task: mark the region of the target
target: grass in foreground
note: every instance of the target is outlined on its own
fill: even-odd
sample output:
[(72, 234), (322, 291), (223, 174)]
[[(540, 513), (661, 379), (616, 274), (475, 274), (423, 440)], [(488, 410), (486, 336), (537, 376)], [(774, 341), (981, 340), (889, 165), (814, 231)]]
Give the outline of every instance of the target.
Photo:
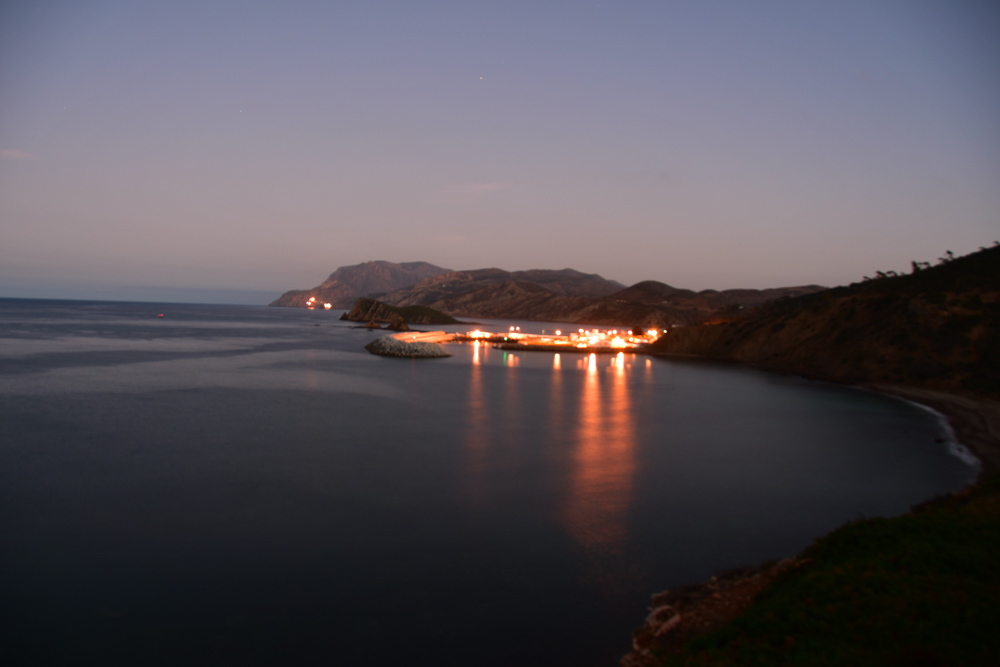
[(1000, 475), (995, 475), (964, 495), (951, 496), (926, 504), (911, 514), (891, 519), (863, 519), (844, 526), (825, 537), (801, 555), (808, 563), (780, 577), (752, 603), (740, 617), (713, 633), (689, 642), (681, 654), (666, 657), (664, 665), (908, 665), (1000, 665)]

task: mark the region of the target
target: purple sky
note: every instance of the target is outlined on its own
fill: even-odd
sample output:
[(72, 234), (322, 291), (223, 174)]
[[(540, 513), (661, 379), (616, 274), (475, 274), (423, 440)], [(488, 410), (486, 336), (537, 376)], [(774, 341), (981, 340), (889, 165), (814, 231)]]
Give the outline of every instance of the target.
[(949, 249), (963, 255), (1000, 237), (1000, 10), (995, 2), (489, 2), (50, 2), (0, 1), (0, 296), (140, 299), (263, 303), (284, 290), (314, 286), (338, 266), (374, 259), (429, 262), (452, 268), (577, 268), (630, 284), (646, 278), (693, 289), (851, 283), (878, 269), (908, 270), (910, 260), (934, 260)]

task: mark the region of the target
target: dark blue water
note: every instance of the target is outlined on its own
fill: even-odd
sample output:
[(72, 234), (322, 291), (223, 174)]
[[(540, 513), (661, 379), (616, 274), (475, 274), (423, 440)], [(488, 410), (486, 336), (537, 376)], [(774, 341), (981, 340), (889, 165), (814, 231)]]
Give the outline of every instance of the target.
[(0, 300), (0, 619), (7, 664), (254, 664), (615, 665), (654, 591), (703, 579), (722, 569), (792, 555), (823, 533), (859, 515), (891, 515), (970, 480), (975, 470), (948, 449), (949, 432), (933, 414), (907, 403), (856, 389), (732, 367), (675, 363), (633, 355), (591, 357), (449, 345), (454, 357), (438, 361), (375, 358), (362, 349), (376, 334), (336, 320), (339, 313), (246, 307)]

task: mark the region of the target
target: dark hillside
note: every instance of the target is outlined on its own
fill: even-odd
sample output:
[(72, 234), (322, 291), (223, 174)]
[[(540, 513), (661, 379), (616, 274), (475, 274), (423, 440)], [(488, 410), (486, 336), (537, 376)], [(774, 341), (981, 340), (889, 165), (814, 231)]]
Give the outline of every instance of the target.
[(866, 281), (852, 286), (856, 290), (866, 292), (903, 292), (910, 293), (934, 291), (954, 292), (983, 290), (988, 291), (1000, 291), (1000, 246), (995, 245), (967, 255), (949, 260), (932, 267), (919, 269), (909, 274)]
[[(657, 637), (655, 650), (644, 655), (634, 650), (621, 664), (628, 667), (782, 665), (880, 665), (893, 666), (996, 665), (1000, 656), (1000, 640), (995, 630), (998, 619), (995, 600), (1000, 590), (1000, 573), (996, 567), (996, 553), (1000, 546), (1000, 478), (995, 476), (978, 486), (919, 506), (911, 514), (895, 518), (858, 519), (816, 542), (790, 564), (780, 563), (777, 579), (741, 613), (721, 611), (736, 618), (708, 636), (695, 637), (684, 646)], [(713, 611), (711, 594), (683, 609), (681, 620)], [(692, 588), (719, 587), (715, 579), (706, 586)]]
[(615, 298), (626, 301), (648, 304), (659, 304), (676, 298), (689, 299), (695, 297), (697, 293), (691, 290), (676, 288), (661, 282), (650, 280), (637, 283), (614, 294)]
[(373, 299), (362, 297), (356, 302), (349, 312), (343, 314), (340, 319), (350, 321), (392, 323), (399, 319), (408, 324), (455, 324), (460, 322), (445, 314), (425, 306), (412, 306), (400, 307), (389, 305)]
[(851, 382), (885, 382), (1000, 396), (1000, 247), (995, 246), (902, 276), (889, 276), (793, 298), (774, 300), (726, 323), (676, 329), (655, 344), (656, 352), (671, 355), (691, 355), (749, 363), (774, 369)]

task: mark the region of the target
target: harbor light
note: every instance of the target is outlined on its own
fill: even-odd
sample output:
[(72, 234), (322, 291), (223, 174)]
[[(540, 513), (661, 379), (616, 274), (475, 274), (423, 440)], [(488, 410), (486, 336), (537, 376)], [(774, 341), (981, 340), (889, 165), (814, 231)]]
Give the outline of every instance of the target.
[[(508, 343), (523, 344), (535, 349), (546, 348), (550, 349), (565, 346), (571, 346), (589, 351), (593, 349), (617, 352), (623, 349), (631, 349), (649, 341), (645, 334), (641, 336), (627, 336), (624, 329), (611, 329), (603, 330), (599, 328), (588, 329), (584, 328), (578, 329), (579, 333), (573, 331), (564, 333), (561, 329), (554, 330), (554, 334), (544, 334), (524, 333), (518, 325), (509, 325), (506, 333), (492, 333), (476, 329), (456, 336), (470, 342), (481, 340), (485, 342), (494, 341), (498, 344)], [(655, 337), (657, 330), (651, 329), (648, 334)]]

